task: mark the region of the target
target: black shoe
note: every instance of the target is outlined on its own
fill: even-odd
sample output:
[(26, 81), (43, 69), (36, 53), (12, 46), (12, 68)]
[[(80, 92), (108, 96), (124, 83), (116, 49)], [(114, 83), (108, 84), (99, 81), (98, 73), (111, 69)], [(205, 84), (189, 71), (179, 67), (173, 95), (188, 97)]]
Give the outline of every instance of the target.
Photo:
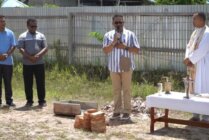
[(17, 106), (13, 103), (8, 103), (6, 104), (10, 107), (14, 107)]
[(130, 120), (130, 115), (128, 113), (124, 113), (121, 119), (122, 120), (126, 120), (124, 121), (129, 120)]
[(47, 105), (45, 102), (43, 103), (39, 103), (39, 107), (46, 107)]
[(25, 105), (25, 107), (32, 107), (33, 105), (33, 103), (31, 102), (27, 102)]
[(111, 116), (110, 120), (115, 120), (120, 118), (120, 113), (113, 113), (112, 118)]

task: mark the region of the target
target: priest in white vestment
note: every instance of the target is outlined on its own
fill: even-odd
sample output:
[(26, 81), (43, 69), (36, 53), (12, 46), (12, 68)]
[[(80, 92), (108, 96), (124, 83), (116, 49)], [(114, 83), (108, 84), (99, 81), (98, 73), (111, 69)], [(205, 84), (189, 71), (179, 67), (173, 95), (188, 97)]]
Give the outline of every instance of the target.
[[(186, 48), (186, 52), (184, 62), (184, 64), (188, 66), (190, 70), (193, 66), (194, 78), (194, 92), (195, 94), (199, 94), (204, 93), (209, 94), (209, 27), (205, 24), (206, 20), (206, 17), (204, 13), (200, 12), (199, 13), (195, 13), (193, 16), (193, 24), (195, 28), (194, 32), (192, 34), (189, 42)], [(199, 121), (201, 119), (199, 114), (193, 114), (193, 116), (191, 119), (195, 121)], [(209, 122), (209, 116), (205, 115), (202, 115), (202, 121)]]

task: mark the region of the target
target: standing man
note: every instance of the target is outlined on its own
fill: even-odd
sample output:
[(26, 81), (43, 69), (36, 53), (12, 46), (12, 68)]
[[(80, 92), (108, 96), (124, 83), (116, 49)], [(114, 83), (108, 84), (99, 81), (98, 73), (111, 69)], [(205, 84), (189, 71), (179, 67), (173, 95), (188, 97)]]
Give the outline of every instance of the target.
[(131, 107), (131, 85), (132, 73), (135, 67), (134, 62), (133, 55), (134, 53), (138, 54), (140, 49), (139, 42), (138, 44), (137, 38), (133, 32), (124, 28), (124, 23), (123, 16), (121, 15), (114, 15), (112, 19), (112, 25), (113, 25), (115, 29), (111, 31), (108, 32), (104, 35), (103, 48), (104, 53), (108, 55), (108, 69), (109, 69), (112, 82), (113, 91), (114, 97), (114, 111), (113, 116), (109, 119), (113, 120), (116, 119), (120, 119), (122, 113), (122, 120), (128, 120), (130, 119)]
[(27, 26), (28, 30), (20, 35), (18, 41), (18, 46), (21, 53), (23, 57), (22, 61), (23, 63), (23, 74), (25, 91), (27, 102), (25, 106), (30, 107), (34, 104), (33, 98), (33, 76), (35, 76), (37, 89), (39, 106), (42, 107), (46, 106), (45, 95), (45, 73), (43, 57), (46, 53), (48, 49), (46, 40), (45, 36), (41, 33), (37, 31), (37, 20), (32, 18), (31, 18), (27, 20)]
[[(193, 90), (195, 94), (205, 93), (209, 93), (209, 29), (207, 25), (206, 27), (206, 16), (203, 12), (198, 12), (193, 15), (193, 24), (195, 28), (194, 32), (192, 34), (189, 42), (186, 48), (186, 56), (185, 54), (184, 64), (189, 68), (189, 72), (191, 75), (192, 80), (194, 80), (194, 88)], [(200, 115), (198, 114), (193, 114), (193, 117), (190, 119), (194, 121), (199, 121), (200, 119)], [(202, 121), (209, 121), (209, 116), (205, 115), (202, 115)]]
[(13, 102), (12, 95), (13, 95), (12, 91), (12, 87), (11, 83), (13, 70), (13, 59), (12, 54), (15, 49), (16, 43), (15, 37), (13, 32), (10, 29), (6, 28), (5, 16), (1, 15), (0, 16), (0, 105), (2, 105), (2, 80), (3, 78), (5, 89), (5, 94), (6, 104), (9, 106), (15, 106), (15, 104)]

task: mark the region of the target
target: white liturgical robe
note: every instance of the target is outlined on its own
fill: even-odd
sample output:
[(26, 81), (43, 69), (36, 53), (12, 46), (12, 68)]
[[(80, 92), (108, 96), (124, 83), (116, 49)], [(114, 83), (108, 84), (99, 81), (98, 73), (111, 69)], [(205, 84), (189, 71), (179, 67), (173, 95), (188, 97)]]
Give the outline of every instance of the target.
[[(188, 57), (192, 63), (196, 65), (196, 69), (195, 80), (194, 92), (198, 94), (203, 93), (208, 93), (209, 95), (209, 27), (206, 26), (206, 28), (202, 38), (199, 44), (197, 49), (196, 49), (188, 55)], [(187, 48), (188, 50), (188, 47)]]

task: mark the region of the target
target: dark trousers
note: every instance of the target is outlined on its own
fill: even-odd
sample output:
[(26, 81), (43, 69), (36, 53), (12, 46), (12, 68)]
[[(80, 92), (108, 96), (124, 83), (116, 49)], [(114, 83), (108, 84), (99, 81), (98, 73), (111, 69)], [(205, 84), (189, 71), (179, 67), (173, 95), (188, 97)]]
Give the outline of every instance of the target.
[(6, 104), (11, 104), (13, 102), (12, 95), (12, 85), (11, 85), (13, 70), (13, 66), (11, 65), (4, 65), (0, 64), (0, 103), (2, 103), (1, 99), (2, 97), (2, 78), (3, 78), (5, 90), (5, 94)]
[(45, 103), (45, 73), (44, 64), (40, 64), (36, 65), (23, 65), (23, 73), (24, 83), (25, 91), (27, 102), (32, 103), (33, 103), (33, 76), (35, 76), (36, 84), (37, 88), (38, 100), (39, 104), (41, 103)]

